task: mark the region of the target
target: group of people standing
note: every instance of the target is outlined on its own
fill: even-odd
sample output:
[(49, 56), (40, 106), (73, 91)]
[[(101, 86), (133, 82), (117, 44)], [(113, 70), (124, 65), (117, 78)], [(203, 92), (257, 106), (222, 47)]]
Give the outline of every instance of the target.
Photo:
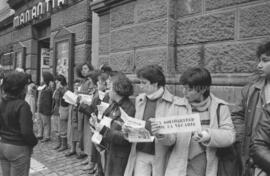
[[(47, 72), (43, 73), (44, 84), (38, 88), (37, 111), (31, 97), (35, 87), (24, 73), (16, 71), (5, 74), (2, 78), (2, 97), (0, 103), (0, 161), (4, 176), (14, 175), (28, 175), (31, 152), (33, 147), (38, 143), (33, 131), (33, 124), (32, 119), (34, 112), (38, 113), (38, 131), (37, 138), (46, 143), (50, 140), (51, 118), (55, 119), (56, 132), (58, 140), (54, 150), (65, 151), (71, 146), (69, 151), (64, 154), (68, 157), (77, 154), (77, 159), (88, 158), (81, 163), (86, 165), (85, 169), (90, 174), (94, 174), (98, 176), (247, 176), (265, 176), (270, 175), (270, 81), (270, 42), (258, 46), (257, 55), (259, 60), (257, 78), (242, 89), (240, 101), (230, 109), (228, 103), (212, 94), (210, 88), (212, 84), (212, 79), (210, 73), (207, 69), (199, 67), (189, 68), (181, 74), (179, 82), (182, 87), (184, 97), (179, 97), (170, 93), (166, 86), (166, 79), (162, 68), (157, 65), (147, 65), (137, 70), (136, 74), (141, 94), (136, 97), (134, 102), (131, 98), (134, 92), (133, 84), (125, 74), (112, 70), (108, 65), (96, 70), (90, 64), (84, 63), (77, 68), (77, 75), (79, 79), (74, 81), (74, 93), (78, 95), (87, 95), (91, 97), (90, 103), (79, 96), (75, 104), (68, 104), (63, 97), (68, 89), (66, 78), (62, 75), (54, 76)], [(198, 131), (167, 134), (160, 133), (159, 123), (154, 119), (188, 114), (199, 113), (202, 129)], [(122, 117), (123, 110), (130, 117), (145, 121), (145, 127), (154, 138), (154, 142), (128, 142), (127, 137), (130, 129), (125, 126)], [(109, 103), (108, 107), (101, 113), (97, 107), (103, 103)], [(110, 117), (110, 125), (104, 125), (100, 120)], [(102, 137), (98, 143), (93, 138), (97, 133)]]

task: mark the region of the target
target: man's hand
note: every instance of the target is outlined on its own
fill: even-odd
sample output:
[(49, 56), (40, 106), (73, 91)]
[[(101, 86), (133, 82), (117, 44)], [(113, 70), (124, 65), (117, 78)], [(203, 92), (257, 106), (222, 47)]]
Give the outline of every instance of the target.
[(151, 123), (151, 131), (153, 135), (157, 138), (163, 138), (164, 136), (164, 135), (159, 133), (160, 128), (160, 124), (157, 122), (156, 122), (154, 118), (150, 118), (149, 120)]

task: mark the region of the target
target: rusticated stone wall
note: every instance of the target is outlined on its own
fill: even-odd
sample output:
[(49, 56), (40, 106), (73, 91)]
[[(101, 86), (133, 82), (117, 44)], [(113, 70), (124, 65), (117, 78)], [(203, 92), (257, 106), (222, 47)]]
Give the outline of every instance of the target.
[(169, 89), (174, 93), (180, 95), (181, 91), (178, 85), (179, 77), (183, 71), (192, 66), (204, 66), (212, 72), (214, 86), (211, 90), (219, 96), (233, 103), (239, 98), (239, 92), (242, 86), (249, 81), (249, 76), (256, 68), (257, 62), (255, 53), (258, 45), (263, 42), (270, 40), (270, 0), (127, 0), (117, 1), (111, 0), (109, 4), (105, 2), (101, 5), (100, 1), (91, 3), (91, 7), (99, 16), (99, 64), (107, 63), (115, 69), (123, 71), (133, 77), (136, 69), (146, 64), (151, 64), (156, 63), (162, 66), (167, 75)]

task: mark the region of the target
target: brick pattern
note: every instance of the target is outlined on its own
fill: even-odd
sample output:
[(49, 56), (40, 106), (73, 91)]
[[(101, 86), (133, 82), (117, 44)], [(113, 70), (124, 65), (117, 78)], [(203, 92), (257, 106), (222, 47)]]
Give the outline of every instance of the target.
[(249, 2), (255, 1), (257, 0), (206, 0), (205, 5), (206, 3), (205, 7), (206, 5), (206, 10), (211, 10), (220, 8), (227, 7), (235, 5), (237, 5)]
[[(99, 44), (100, 59), (100, 63), (106, 63), (113, 64), (113, 67), (133, 73), (135, 68), (139, 68), (143, 65), (156, 63), (162, 66), (166, 74), (175, 73), (170, 71), (175, 69), (177, 76), (189, 67), (201, 65), (206, 67), (213, 73), (224, 75), (215, 79), (218, 84), (227, 85), (222, 79), (226, 80), (226, 74), (232, 74), (237, 80), (237, 75), (254, 72), (257, 64), (255, 53), (257, 46), (262, 42), (270, 39), (270, 2), (263, 0), (139, 0), (128, 2), (109, 10), (100, 17), (100, 40)], [(233, 88), (226, 92), (230, 95), (221, 94), (230, 101), (235, 101), (234, 96), (238, 89)], [(177, 86), (171, 89), (178, 95), (182, 95)], [(129, 66), (123, 67), (121, 63), (132, 64)], [(178, 84), (176, 80), (173, 84)], [(117, 15), (118, 19), (114, 19)]]
[(184, 20), (180, 20), (177, 25), (177, 43), (180, 44), (190, 44), (204, 42), (216, 41), (229, 40), (234, 39), (234, 31), (235, 17), (235, 13), (232, 11), (228, 12), (215, 14), (185, 19)]
[(268, 4), (262, 4), (255, 6), (243, 8), (240, 11), (240, 38), (256, 37), (259, 36), (270, 35), (270, 3), (266, 3)]
[(197, 14), (202, 12), (202, 1), (204, 0), (177, 0), (175, 12), (178, 19), (179, 18), (189, 15)]
[(84, 20), (91, 17), (88, 7), (88, 5), (89, 5), (87, 0), (84, 0), (74, 5), (67, 8), (67, 9), (59, 11), (59, 12), (52, 15), (51, 18), (51, 30), (54, 30), (66, 25), (69, 24), (75, 23), (81, 20)]
[(125, 4), (112, 9), (111, 12), (111, 18), (110, 20), (111, 28), (114, 29), (118, 27), (120, 27), (124, 25), (130, 24), (134, 22), (134, 16), (135, 2), (130, 2), (132, 3)]
[(166, 17), (167, 13), (167, 1), (165, 0), (138, 0), (136, 6), (136, 21), (139, 22), (149, 21), (155, 19), (159, 18)]

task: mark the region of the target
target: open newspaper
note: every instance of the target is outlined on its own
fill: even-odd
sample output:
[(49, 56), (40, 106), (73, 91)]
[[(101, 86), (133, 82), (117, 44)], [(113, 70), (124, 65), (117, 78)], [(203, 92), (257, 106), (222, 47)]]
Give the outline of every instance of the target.
[(153, 142), (154, 138), (154, 136), (151, 136), (150, 132), (146, 129), (145, 128), (145, 124), (146, 122), (142, 120), (136, 119), (129, 116), (128, 116), (124, 110), (120, 108), (121, 114), (121, 118), (124, 122), (124, 126), (128, 129), (128, 134), (127, 138), (129, 142)]
[(88, 105), (91, 105), (92, 100), (93, 96), (94, 95), (80, 94), (78, 95), (68, 90), (69, 91), (66, 91), (63, 97), (64, 100), (68, 103), (72, 105), (75, 105), (76, 106), (78, 99), (79, 96), (80, 98), (80, 103), (84, 103)]
[(66, 91), (63, 97), (64, 100), (68, 103), (72, 105), (75, 105), (76, 106), (77, 101), (78, 97), (79, 96), (74, 93), (68, 90), (69, 91)]

